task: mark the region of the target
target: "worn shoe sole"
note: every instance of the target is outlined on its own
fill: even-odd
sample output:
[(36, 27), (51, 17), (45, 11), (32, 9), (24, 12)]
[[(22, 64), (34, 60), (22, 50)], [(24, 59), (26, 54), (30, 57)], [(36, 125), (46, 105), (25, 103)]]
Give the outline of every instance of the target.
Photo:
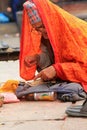
[(75, 109), (67, 110), (65, 112), (68, 116), (79, 117), (87, 117), (87, 112), (82, 113), (80, 110), (82, 109), (80, 108), (73, 108)]

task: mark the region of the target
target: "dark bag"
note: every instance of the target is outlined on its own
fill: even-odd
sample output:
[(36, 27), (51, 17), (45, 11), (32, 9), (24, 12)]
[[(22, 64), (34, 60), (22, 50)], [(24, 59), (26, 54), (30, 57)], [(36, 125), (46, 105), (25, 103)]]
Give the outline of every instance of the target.
[(55, 83), (49, 82), (47, 83), (46, 83), (39, 85), (33, 87), (31, 86), (27, 83), (23, 84), (19, 84), (19, 85), (16, 91), (16, 95), (18, 98), (22, 98), (20, 97), (25, 96), (32, 93), (36, 93), (49, 92), (56, 92), (57, 94), (57, 98), (62, 101), (66, 102), (68, 101), (73, 102), (85, 99), (86, 98), (86, 94), (83, 89), (81, 85), (77, 83), (69, 83), (65, 82), (59, 83), (58, 82), (54, 84)]
[(8, 23), (9, 22), (9, 18), (2, 12), (0, 14), (0, 23)]

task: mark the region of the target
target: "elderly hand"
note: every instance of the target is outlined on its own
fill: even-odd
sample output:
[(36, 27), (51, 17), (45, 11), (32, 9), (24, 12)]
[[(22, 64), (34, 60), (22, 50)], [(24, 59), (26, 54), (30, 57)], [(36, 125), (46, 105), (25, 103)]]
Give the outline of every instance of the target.
[(55, 78), (56, 76), (56, 71), (54, 67), (53, 66), (49, 66), (51, 67), (48, 67), (44, 69), (37, 74), (34, 79), (35, 80), (39, 78), (40, 78), (45, 81), (51, 80)]
[(30, 56), (26, 56), (24, 60), (24, 64), (28, 67), (30, 67), (37, 64), (40, 58), (38, 54), (37, 54)]

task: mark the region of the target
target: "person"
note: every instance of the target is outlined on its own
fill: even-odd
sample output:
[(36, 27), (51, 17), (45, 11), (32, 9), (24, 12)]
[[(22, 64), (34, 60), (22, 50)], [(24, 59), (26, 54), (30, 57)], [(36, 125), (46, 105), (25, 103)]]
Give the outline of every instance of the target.
[(12, 13), (12, 17), (13, 21), (17, 21), (16, 12), (22, 10), (23, 10), (23, 3), (27, 0), (9, 0), (8, 3), (7, 12)]
[[(29, 1), (29, 0), (28, 1), (24, 3), (23, 17), (22, 30), (21, 38), (20, 51), (20, 55), (19, 59), (20, 65), (20, 75), (23, 79), (28, 80), (34, 79), (35, 80), (39, 78), (43, 79), (43, 80), (47, 81), (55, 79), (72, 82), (80, 83), (83, 87), (86, 92), (87, 92), (87, 22), (84, 21), (70, 14), (58, 6), (54, 4), (50, 1), (46, 0), (42, 2), (42, 0), (33, 0)], [(35, 75), (36, 68), (38, 70), (39, 70), (37, 74)]]

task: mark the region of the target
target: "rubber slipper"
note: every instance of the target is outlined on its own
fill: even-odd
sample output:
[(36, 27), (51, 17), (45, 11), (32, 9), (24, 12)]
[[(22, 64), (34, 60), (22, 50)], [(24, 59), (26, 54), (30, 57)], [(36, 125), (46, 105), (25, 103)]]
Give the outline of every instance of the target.
[(87, 117), (87, 98), (84, 103), (80, 106), (81, 105), (73, 106), (66, 109), (68, 110), (65, 111), (68, 116), (81, 117)]
[(67, 108), (67, 110), (76, 109), (81, 109), (82, 107), (82, 105), (78, 105), (74, 106), (71, 106)]

